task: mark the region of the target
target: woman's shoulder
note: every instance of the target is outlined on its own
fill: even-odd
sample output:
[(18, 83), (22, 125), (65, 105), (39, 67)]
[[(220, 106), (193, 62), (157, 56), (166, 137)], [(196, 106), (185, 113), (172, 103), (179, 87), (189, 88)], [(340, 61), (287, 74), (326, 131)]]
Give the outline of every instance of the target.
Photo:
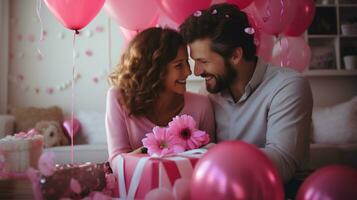
[(118, 87), (112, 86), (108, 89), (107, 93), (107, 97), (110, 98), (114, 98), (118, 99), (121, 95), (120, 89)]

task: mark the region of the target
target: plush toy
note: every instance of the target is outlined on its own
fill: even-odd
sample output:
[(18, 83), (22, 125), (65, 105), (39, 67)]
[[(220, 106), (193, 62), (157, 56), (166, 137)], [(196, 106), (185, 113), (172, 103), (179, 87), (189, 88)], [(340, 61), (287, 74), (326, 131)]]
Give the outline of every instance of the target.
[(61, 126), (59, 122), (55, 121), (40, 121), (36, 123), (35, 128), (37, 130), (38, 130), (40, 134), (44, 136), (44, 142), (45, 148), (56, 146), (65, 145), (69, 144), (68, 143), (68, 139), (65, 135)]

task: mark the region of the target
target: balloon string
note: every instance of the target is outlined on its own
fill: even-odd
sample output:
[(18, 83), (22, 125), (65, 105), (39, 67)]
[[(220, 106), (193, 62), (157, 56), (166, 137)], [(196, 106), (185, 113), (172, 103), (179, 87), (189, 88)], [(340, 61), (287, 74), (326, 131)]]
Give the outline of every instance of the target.
[(284, 1), (285, 0), (280, 0), (281, 6), (282, 8), (280, 14), (281, 15), (280, 18), (280, 23), (282, 20), (285, 8)]
[(71, 142), (71, 164), (74, 164), (74, 148), (73, 144), (74, 128), (74, 91), (75, 71), (75, 53), (76, 55), (75, 46), (76, 36), (79, 32), (76, 30), (73, 37), (73, 41), (72, 56), (72, 80), (71, 85), (72, 89), (71, 94), (71, 128), (70, 132)]
[[(40, 23), (40, 31), (41, 29), (39, 43), (43, 41), (44, 37), (43, 28), (43, 24), (42, 19), (40, 13), (42, 5), (41, 2), (43, 0), (37, 0), (36, 11), (36, 13)], [(37, 47), (37, 51), (40, 57), (43, 58), (43, 55), (38, 45)]]
[(112, 65), (111, 58), (112, 60), (111, 53), (111, 20), (109, 16), (108, 19), (108, 63), (107, 72), (109, 73), (111, 69)]

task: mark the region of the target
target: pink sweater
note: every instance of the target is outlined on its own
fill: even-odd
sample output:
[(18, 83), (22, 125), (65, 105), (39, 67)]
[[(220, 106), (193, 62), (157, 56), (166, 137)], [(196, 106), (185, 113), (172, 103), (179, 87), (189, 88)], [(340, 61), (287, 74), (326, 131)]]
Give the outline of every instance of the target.
[[(120, 93), (118, 89), (113, 87), (109, 89), (107, 96), (106, 119), (106, 131), (108, 144), (109, 158), (110, 163), (116, 155), (134, 150), (142, 146), (141, 140), (144, 138), (146, 133), (152, 132), (152, 128), (157, 126), (145, 117), (141, 116), (128, 116), (128, 114), (119, 103), (118, 100)], [(185, 101), (184, 106), (179, 115), (185, 114), (190, 115), (195, 119), (197, 128), (206, 132), (210, 135), (211, 141), (215, 141), (214, 134), (215, 136), (215, 125), (213, 109), (209, 100), (208, 97), (197, 94), (186, 92), (184, 97)]]

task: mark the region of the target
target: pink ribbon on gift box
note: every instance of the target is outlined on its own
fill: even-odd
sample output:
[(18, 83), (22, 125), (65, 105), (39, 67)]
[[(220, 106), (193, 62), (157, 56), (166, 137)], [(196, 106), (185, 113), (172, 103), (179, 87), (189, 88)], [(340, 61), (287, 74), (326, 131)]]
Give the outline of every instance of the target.
[(39, 133), (34, 129), (32, 129), (27, 132), (21, 132), (14, 135), (15, 137), (19, 138), (23, 138), (23, 139), (32, 137), (36, 135), (37, 134)]
[[(118, 182), (120, 197), (119, 199), (134, 199), (137, 190), (141, 179), (144, 168), (147, 163), (150, 159), (159, 159), (163, 160), (174, 161), (174, 165), (166, 165), (161, 162), (159, 164), (159, 187), (165, 187), (171, 190), (174, 181), (178, 178), (178, 174), (181, 177), (191, 177), (193, 170), (192, 164), (188, 158), (199, 158), (208, 150), (204, 149), (196, 149), (177, 154), (172, 156), (162, 157), (144, 157), (139, 160), (136, 166), (127, 192), (125, 180), (124, 165), (124, 158), (122, 155), (118, 155), (115, 159), (116, 164), (117, 162), (118, 178)], [(178, 171), (178, 173), (172, 173), (167, 173), (167, 170), (171, 171), (172, 170)]]

